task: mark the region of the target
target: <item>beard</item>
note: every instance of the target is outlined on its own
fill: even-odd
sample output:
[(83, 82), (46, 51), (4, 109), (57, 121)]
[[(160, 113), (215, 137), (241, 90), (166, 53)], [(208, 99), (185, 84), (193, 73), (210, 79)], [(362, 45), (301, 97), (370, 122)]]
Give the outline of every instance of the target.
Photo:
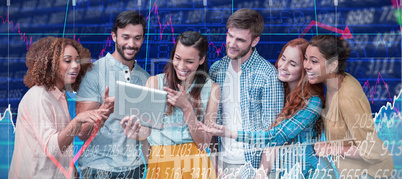
[[(140, 47), (129, 47), (121, 46), (116, 39), (116, 48), (121, 57), (126, 61), (132, 61), (136, 58), (135, 57), (138, 53), (140, 49)], [(127, 57), (124, 55), (124, 51), (125, 49), (134, 50), (135, 50), (136, 53), (134, 54), (132, 58)]]
[(233, 56), (229, 55), (228, 50), (230, 49), (228, 48), (226, 49), (226, 53), (229, 58), (232, 59), (240, 59), (246, 55), (250, 50), (252, 48), (251, 43), (246, 49), (242, 50), (240, 50), (237, 56)]

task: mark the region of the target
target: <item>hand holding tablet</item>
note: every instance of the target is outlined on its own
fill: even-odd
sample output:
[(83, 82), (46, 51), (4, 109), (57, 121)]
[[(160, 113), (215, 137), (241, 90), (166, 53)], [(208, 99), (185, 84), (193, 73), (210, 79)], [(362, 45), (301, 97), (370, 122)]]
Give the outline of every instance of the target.
[(137, 120), (135, 115), (131, 115), (133, 116), (127, 116), (123, 118), (120, 122), (121, 125), (124, 131), (124, 134), (128, 137), (139, 141), (144, 140), (149, 136), (151, 131), (150, 128), (141, 126), (139, 120)]

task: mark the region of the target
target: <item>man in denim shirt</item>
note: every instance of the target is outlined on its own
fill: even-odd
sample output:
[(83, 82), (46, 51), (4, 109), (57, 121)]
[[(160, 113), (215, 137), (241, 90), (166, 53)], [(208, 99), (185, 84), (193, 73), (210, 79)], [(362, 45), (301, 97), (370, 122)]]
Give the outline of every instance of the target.
[[(76, 108), (77, 114), (84, 111), (99, 108), (103, 102), (102, 95), (108, 85), (109, 89), (109, 96), (115, 96), (115, 85), (116, 81), (123, 81), (129, 83), (140, 85), (144, 85), (150, 75), (136, 63), (135, 56), (139, 51), (144, 40), (146, 22), (144, 18), (135, 11), (130, 10), (120, 13), (115, 20), (112, 31), (112, 37), (115, 44), (115, 50), (113, 54), (109, 53), (104, 57), (95, 62), (92, 70), (87, 72), (81, 83), (77, 96), (77, 101)], [(85, 153), (84, 152), (78, 161), (81, 172), (82, 178), (142, 178), (145, 169), (141, 155), (140, 142), (127, 138), (118, 120), (113, 120), (113, 114), (111, 114), (88, 147)], [(84, 141), (89, 138), (93, 127), (89, 125), (84, 125), (80, 131), (79, 138)], [(149, 145), (145, 139), (143, 145)]]

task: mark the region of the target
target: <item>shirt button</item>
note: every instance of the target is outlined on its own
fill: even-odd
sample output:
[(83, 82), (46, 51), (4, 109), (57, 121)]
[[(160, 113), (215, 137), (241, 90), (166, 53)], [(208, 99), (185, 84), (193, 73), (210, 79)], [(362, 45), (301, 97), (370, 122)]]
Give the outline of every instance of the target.
[(131, 80), (129, 79), (131, 78), (127, 78), (127, 81)]
[(126, 73), (128, 73), (127, 69), (125, 72)]

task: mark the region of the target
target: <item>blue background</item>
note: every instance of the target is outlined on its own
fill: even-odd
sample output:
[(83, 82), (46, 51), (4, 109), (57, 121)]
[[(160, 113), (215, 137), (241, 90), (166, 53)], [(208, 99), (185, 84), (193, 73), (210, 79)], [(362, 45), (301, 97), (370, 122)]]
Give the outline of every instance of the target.
[[(145, 39), (140, 52), (136, 57), (138, 64), (147, 70), (151, 75), (161, 73), (171, 50), (173, 46), (173, 39), (182, 32), (190, 30), (199, 31), (208, 38), (209, 44), (208, 63), (211, 64), (225, 55), (226, 20), (233, 12), (240, 8), (249, 8), (257, 10), (264, 16), (265, 28), (260, 41), (256, 48), (260, 54), (270, 62), (275, 63), (281, 49), (286, 42), (300, 36), (310, 22), (315, 21), (343, 30), (348, 27), (354, 37), (348, 41), (353, 50), (348, 63), (347, 71), (359, 80), (371, 104), (373, 115), (380, 114), (376, 119), (377, 128), (380, 138), (387, 142), (389, 150), (394, 154), (395, 168), (401, 171), (402, 133), (398, 129), (401, 123), (401, 116), (398, 112), (402, 106), (401, 99), (394, 99), (400, 92), (402, 88), (401, 65), (401, 31), (395, 13), (399, 8), (392, 6), (391, 0), (338, 0), (338, 6), (334, 6), (334, 0), (222, 0), (218, 1), (204, 0), (177, 0), (157, 1), (135, 0), (128, 1), (118, 0), (29, 0), (13, 1), (0, 0), (0, 111), (2, 117), (0, 123), (0, 178), (6, 178), (14, 147), (14, 129), (10, 119), (16, 120), (18, 103), (27, 90), (22, 80), (26, 72), (25, 57), (27, 50), (32, 43), (45, 36), (51, 36), (73, 38), (80, 42), (91, 51), (94, 60), (114, 51), (114, 44), (111, 38), (111, 31), (114, 19), (123, 10), (135, 10), (144, 15), (149, 23)], [(337, 34), (332, 31), (314, 25), (304, 36), (308, 41), (312, 36), (319, 34)], [(69, 94), (70, 113), (74, 116), (75, 94)], [(74, 143), (79, 146), (83, 144), (77, 138)], [(391, 109), (395, 105), (398, 109)]]

